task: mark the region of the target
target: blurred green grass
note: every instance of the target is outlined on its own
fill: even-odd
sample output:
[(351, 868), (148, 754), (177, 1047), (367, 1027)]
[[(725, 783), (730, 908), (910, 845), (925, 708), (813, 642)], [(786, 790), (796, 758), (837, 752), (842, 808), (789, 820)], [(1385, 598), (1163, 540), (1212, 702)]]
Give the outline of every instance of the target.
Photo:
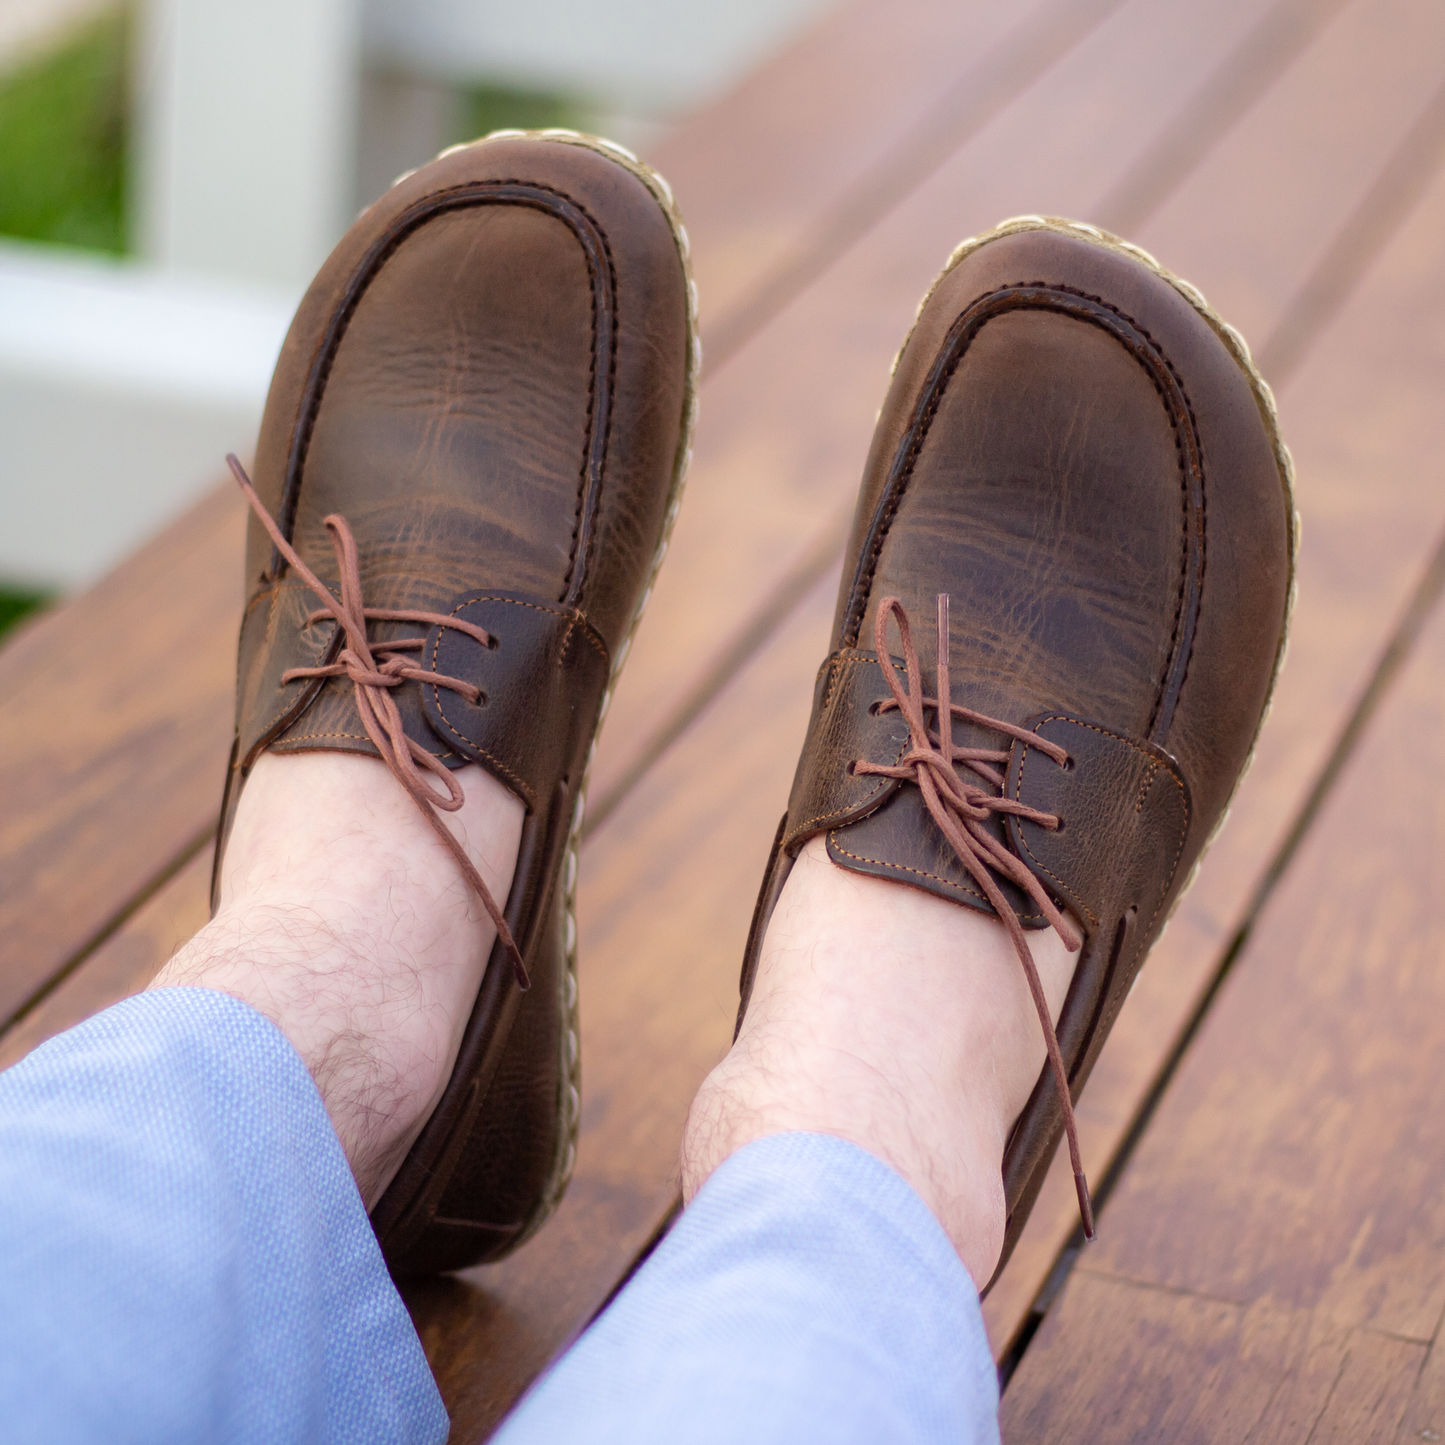
[(548, 128), (589, 129), (589, 115), (574, 98), (563, 94), (491, 84), (480, 84), (462, 89), (462, 133), (453, 138), (455, 142), (467, 142), (499, 129), (541, 129)]
[[(128, 249), (127, 192), (131, 13), (121, 4), (61, 36), (54, 45), (0, 72), (0, 235), (124, 255)], [(461, 87), (457, 98), (458, 142), (501, 128), (587, 127), (587, 114), (568, 96), (491, 84)], [(0, 579), (0, 637), (26, 616), (54, 600), (51, 593), (14, 586)]]
[[(49, 49), (0, 74), (0, 235), (122, 254), (128, 250), (127, 201), (130, 11), (123, 5), (107, 11), (67, 35)], [(455, 142), (473, 139), (496, 129), (588, 128), (589, 113), (573, 96), (485, 82), (459, 88)]]
[[(64, 36), (58, 44), (0, 73), (0, 235), (117, 253), (126, 251), (127, 49), (130, 19), (123, 8), (102, 14)], [(0, 636), (53, 599), (51, 593), (0, 582)]]
[(126, 251), (128, 12), (122, 7), (103, 13), (67, 35), (59, 44), (0, 75), (0, 235), (119, 253)]
[(48, 604), (52, 599), (52, 595), (46, 592), (0, 587), (0, 638), (26, 616)]

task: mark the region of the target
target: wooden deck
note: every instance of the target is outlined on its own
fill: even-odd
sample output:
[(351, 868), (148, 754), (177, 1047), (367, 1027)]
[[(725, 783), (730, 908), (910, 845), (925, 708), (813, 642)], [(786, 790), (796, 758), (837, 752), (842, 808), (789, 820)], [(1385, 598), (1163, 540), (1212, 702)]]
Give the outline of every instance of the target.
[[(695, 464), (672, 551), (601, 741), (581, 876), (584, 1109), (577, 1175), (557, 1219), (512, 1261), (409, 1289), (409, 1301), (462, 1442), (483, 1438), (538, 1371), (605, 1299), (667, 1215), (685, 1105), (728, 1041), (744, 935), (768, 844), (786, 796), (836, 592), (836, 559), (890, 360), (920, 296), (957, 240), (1021, 211), (1069, 215), (1124, 232), (1194, 283), (1253, 341), (1297, 461), (1304, 541), (1291, 656), (1255, 762), (1226, 829), (1131, 996), (1079, 1110), (1086, 1160), (1102, 1206), (1099, 1243), (1080, 1253), (1068, 1172), (1057, 1169), (985, 1314), (1004, 1369), (1007, 1441), (1436, 1441), (1445, 1435), (1445, 1367), (1433, 1346), (1445, 1299), (1445, 865), (1445, 785), (1433, 755), (1445, 724), (1445, 475), (1445, 9), (1426, 0), (1046, 0), (1016, 7), (955, 0), (857, 0), (728, 99), (681, 129), (654, 160), (676, 189), (694, 241), (706, 364)], [(137, 987), (204, 919), (209, 846), (229, 740), (243, 517), (236, 497), (220, 489), (95, 589), (25, 629), (0, 656), (0, 1064)]]

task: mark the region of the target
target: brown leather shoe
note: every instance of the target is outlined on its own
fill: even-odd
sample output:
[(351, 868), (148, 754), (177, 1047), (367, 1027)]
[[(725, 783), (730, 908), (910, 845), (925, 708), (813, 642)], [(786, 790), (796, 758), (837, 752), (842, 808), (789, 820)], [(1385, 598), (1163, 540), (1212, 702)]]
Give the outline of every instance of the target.
[[(446, 1092), (371, 1217), (393, 1271), (455, 1269), (505, 1254), (537, 1228), (559, 1199), (573, 1166), (578, 1110), (574, 888), (587, 768), (610, 690), (652, 586), (679, 503), (693, 416), (698, 353), (686, 237), (665, 183), (619, 147), (568, 132), (508, 133), (453, 150), (399, 182), (356, 221), (312, 284), (289, 331), (269, 394), (256, 457), (256, 491), (275, 528), (253, 517), (247, 544), (248, 599), (240, 640), (236, 739), (224, 797), (215, 878), (246, 775), (261, 752), (335, 749), (384, 756), (430, 818), (448, 805), (448, 771), (476, 761), (522, 798), (527, 810), (515, 877), (488, 966)], [(354, 533), (355, 566), (341, 555)], [(464, 855), (458, 861), (488, 900)]]
[[(1051, 1057), (1008, 1141), (1003, 1166), (1008, 1215), (1003, 1268), (1062, 1136), (1068, 1136), (1087, 1233), (1093, 1227), (1071, 1110), (1144, 957), (1179, 899), (1247, 764), (1284, 652), (1296, 537), (1289, 456), (1278, 435), (1273, 402), (1240, 337), (1148, 255), (1091, 227), (1027, 216), (961, 246), (923, 303), (879, 417), (845, 562), (830, 654), (818, 676), (812, 720), (753, 922), (741, 983), (741, 1025), (768, 920), (800, 846), (821, 833), (837, 866), (906, 884), (1002, 918), (1029, 977)], [(1054, 1034), (1023, 930), (1049, 926), (1083, 949)], [(951, 698), (953, 727), (939, 734), (936, 697)]]

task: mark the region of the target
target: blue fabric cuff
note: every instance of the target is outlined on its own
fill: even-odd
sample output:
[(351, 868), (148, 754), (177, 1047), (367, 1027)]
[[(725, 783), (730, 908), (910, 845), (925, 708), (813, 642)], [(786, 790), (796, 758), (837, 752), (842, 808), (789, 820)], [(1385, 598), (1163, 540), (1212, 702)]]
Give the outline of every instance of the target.
[(523, 1403), (500, 1438), (508, 1445), (559, 1440), (613, 1441), (672, 1438), (731, 1445), (759, 1442), (997, 1441), (997, 1379), (973, 1283), (940, 1225), (913, 1189), (894, 1171), (866, 1151), (836, 1137), (790, 1132), (756, 1141), (725, 1161), (621, 1295)]
[(210, 1440), (442, 1441), (447, 1418), (413, 1326), (386, 1269), (340, 1144), (311, 1078), (285, 1036), (260, 1013), (222, 992), (177, 988), (141, 993), (52, 1040), (0, 1076), (0, 1219), (6, 1259), (0, 1274), (0, 1387), (7, 1438), (160, 1442)]

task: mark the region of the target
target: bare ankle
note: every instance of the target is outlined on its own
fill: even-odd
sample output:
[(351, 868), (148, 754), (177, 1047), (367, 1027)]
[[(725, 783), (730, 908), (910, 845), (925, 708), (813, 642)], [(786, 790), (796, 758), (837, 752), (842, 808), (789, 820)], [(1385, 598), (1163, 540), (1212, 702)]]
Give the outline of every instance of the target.
[[(980, 1287), (991, 1273), (1002, 1243), (1005, 1219), (1000, 1163), (1008, 1133), (1044, 1064), (1044, 1048), (1034, 1008), (1013, 947), (995, 919), (903, 886), (845, 872), (828, 862), (821, 839), (813, 841), (799, 856), (772, 919), (743, 1028), (734, 1048), (703, 1085), (689, 1115), (682, 1151), (684, 1191), (689, 1198), (714, 1168), (748, 1141), (786, 1130), (809, 1130), (848, 1138), (894, 1167), (932, 1208)], [(1051, 932), (1037, 935), (1036, 958), (1056, 1015), (1075, 961)]]
[[(297, 1049), (318, 1087), (368, 1206), (379, 1198), (445, 1086), (495, 935), (490, 921), (453, 860), (392, 775), (374, 758), (312, 752), (293, 757), (262, 756), (248, 781), (225, 857), (220, 908), (215, 918), (168, 963), (151, 987), (195, 985), (231, 993), (272, 1019)], [(519, 801), (477, 767), (459, 773), (468, 801), (450, 820), (497, 898), (505, 899), (512, 877), (523, 810)]]

